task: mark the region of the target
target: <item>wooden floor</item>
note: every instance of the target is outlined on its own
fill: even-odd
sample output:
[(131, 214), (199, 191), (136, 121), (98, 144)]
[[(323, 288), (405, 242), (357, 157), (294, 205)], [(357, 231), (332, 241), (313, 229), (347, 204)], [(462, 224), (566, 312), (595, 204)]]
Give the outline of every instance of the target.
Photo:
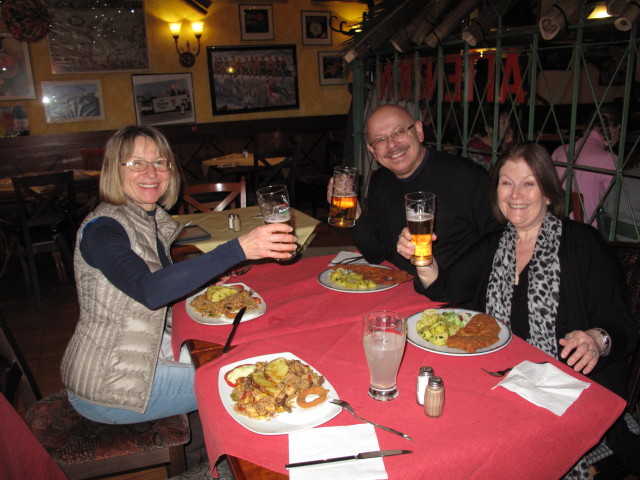
[[(33, 292), (25, 289), (21, 269), (16, 258), (11, 259), (6, 272), (0, 280), (0, 310), (7, 320), (10, 329), (36, 379), (44, 396), (62, 388), (59, 370), (60, 362), (68, 341), (74, 330), (78, 314), (78, 307), (75, 286), (70, 283), (59, 283), (51, 256), (44, 255), (39, 258), (39, 270), (42, 276), (41, 280), (43, 304), (40, 308), (35, 305)], [(348, 247), (352, 243), (345, 232), (323, 225), (325, 233), (313, 241), (304, 256), (330, 253)], [(156, 468), (140, 472), (108, 478), (114, 479), (163, 480), (167, 478), (165, 468)]]

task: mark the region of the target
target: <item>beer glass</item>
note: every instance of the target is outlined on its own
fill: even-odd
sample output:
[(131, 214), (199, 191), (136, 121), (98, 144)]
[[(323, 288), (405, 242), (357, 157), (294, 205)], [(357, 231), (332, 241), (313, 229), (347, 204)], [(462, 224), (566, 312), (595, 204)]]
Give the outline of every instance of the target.
[(334, 168), (332, 195), (331, 198), (330, 213), (328, 221), (329, 225), (340, 227), (350, 227), (354, 226), (357, 206), (358, 168), (338, 166)]
[(363, 343), (370, 376), (369, 396), (378, 401), (390, 401), (396, 398), (398, 394), (396, 382), (399, 368), (403, 355), (406, 341), (407, 331), (406, 319), (398, 313), (391, 311), (374, 311), (365, 315), (363, 321)]
[[(260, 206), (265, 224), (281, 223), (293, 226), (289, 199), (287, 189), (285, 185), (268, 185), (256, 191), (259, 206)], [(298, 254), (297, 250), (292, 253), (292, 258)], [(278, 261), (284, 261), (289, 259), (275, 259)]]
[(411, 258), (411, 264), (418, 266), (427, 266), (432, 264), (432, 238), (435, 209), (435, 195), (432, 193), (419, 191), (405, 195), (405, 206), (407, 225), (411, 236), (411, 240), (416, 248)]

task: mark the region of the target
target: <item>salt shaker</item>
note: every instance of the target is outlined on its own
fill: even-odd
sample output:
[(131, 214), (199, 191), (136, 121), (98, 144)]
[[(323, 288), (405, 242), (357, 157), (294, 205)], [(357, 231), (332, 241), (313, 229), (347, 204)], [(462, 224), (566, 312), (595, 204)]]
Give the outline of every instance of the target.
[(445, 394), (444, 385), (442, 379), (437, 376), (432, 376), (429, 381), (425, 392), (424, 409), (427, 416), (435, 418), (441, 416), (444, 408)]
[(429, 366), (422, 366), (419, 370), (416, 387), (416, 400), (419, 405), (424, 405), (424, 401), (425, 391), (429, 380), (434, 374), (433, 368)]
[(233, 229), (236, 233), (237, 232), (241, 231), (241, 221), (239, 215), (240, 214), (233, 214)]
[(228, 217), (228, 228), (229, 230), (233, 230), (234, 228), (234, 214), (229, 214)]

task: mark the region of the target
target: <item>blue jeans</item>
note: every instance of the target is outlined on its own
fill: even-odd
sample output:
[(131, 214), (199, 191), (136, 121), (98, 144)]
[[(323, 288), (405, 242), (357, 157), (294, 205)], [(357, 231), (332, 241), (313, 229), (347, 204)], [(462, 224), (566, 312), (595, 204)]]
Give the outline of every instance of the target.
[(193, 365), (176, 366), (158, 363), (148, 405), (144, 414), (121, 408), (106, 407), (93, 404), (78, 398), (72, 392), (68, 391), (69, 400), (74, 409), (82, 416), (99, 423), (116, 424), (124, 424), (137, 423), (154, 420), (197, 410), (197, 406), (194, 388), (194, 381), (195, 371)]

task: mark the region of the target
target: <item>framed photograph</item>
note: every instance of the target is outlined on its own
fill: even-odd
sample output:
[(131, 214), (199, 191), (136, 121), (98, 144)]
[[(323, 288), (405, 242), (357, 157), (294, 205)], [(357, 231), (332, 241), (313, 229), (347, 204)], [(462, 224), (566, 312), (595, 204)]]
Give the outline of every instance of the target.
[(323, 51), (318, 53), (318, 63), (319, 81), (320, 85), (335, 85), (346, 84), (346, 63), (340, 52)]
[(34, 82), (30, 64), (30, 60), (27, 42), (21, 42), (16, 39), (10, 33), (0, 32), (0, 100), (36, 99)]
[(100, 120), (105, 120), (104, 104), (100, 79), (94, 80), (62, 81), (41, 81), (42, 91), (42, 98), (47, 123), (57, 123)]
[(173, 74), (148, 74), (132, 75), (132, 83), (136, 115), (138, 125), (155, 125), (189, 123), (195, 123), (195, 116), (194, 99), (191, 73), (177, 73)]
[(295, 45), (266, 45), (264, 46), (247, 47), (239, 46), (207, 47), (213, 114), (221, 114), (246, 113), (250, 112), (299, 108), (299, 96)]
[(274, 35), (272, 5), (239, 5), (241, 36), (242, 40), (274, 40)]
[(76, 0), (72, 2), (56, 2), (56, 7), (51, 9), (52, 17), (48, 39), (52, 74), (66, 74), (90, 72), (103, 72), (129, 70), (149, 70), (149, 63), (145, 19), (144, 0), (135, 0), (103, 2), (92, 0)]
[(305, 45), (332, 45), (332, 41), (330, 24), (331, 12), (329, 11), (301, 11), (302, 30), (302, 43)]

